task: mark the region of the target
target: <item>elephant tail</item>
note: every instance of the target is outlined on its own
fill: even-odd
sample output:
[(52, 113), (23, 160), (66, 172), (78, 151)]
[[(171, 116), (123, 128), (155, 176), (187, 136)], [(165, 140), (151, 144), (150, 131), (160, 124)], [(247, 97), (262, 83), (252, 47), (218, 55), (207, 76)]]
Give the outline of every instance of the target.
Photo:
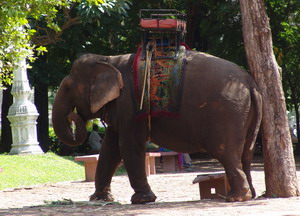
[(246, 137), (245, 145), (244, 147), (242, 159), (243, 163), (244, 164), (248, 162), (250, 163), (252, 159), (253, 153), (255, 148), (256, 138), (258, 134), (259, 131), (262, 118), (262, 96), (258, 90), (258, 88), (253, 80), (254, 85), (252, 85), (252, 87), (250, 91), (251, 95), (251, 107), (250, 116), (251, 118)]
[(255, 149), (256, 138), (259, 131), (262, 118), (262, 97), (258, 90), (256, 85), (253, 80), (253, 85), (251, 85), (250, 93), (251, 95), (251, 107), (249, 115), (249, 119), (250, 119), (247, 133), (242, 156), (242, 164), (243, 170), (247, 177), (247, 180), (249, 184), (251, 190), (252, 198), (255, 198), (256, 194), (255, 190), (252, 183), (252, 180), (250, 172), (251, 172), (251, 163), (253, 155), (253, 153)]

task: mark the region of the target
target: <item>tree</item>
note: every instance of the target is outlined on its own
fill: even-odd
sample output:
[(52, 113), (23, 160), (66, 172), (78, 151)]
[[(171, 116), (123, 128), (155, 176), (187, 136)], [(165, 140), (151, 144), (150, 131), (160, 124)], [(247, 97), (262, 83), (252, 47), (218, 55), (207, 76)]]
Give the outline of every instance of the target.
[[(124, 14), (128, 6), (128, 0), (51, 0), (47, 1), (41, 0), (28, 0), (24, 1), (14, 0), (2, 1), (0, 7), (0, 87), (7, 83), (8, 85), (12, 82), (11, 72), (16, 65), (20, 58), (27, 58), (32, 61), (43, 51), (47, 50), (45, 46), (49, 49), (62, 40), (64, 33), (74, 26), (100, 22), (100, 14), (120, 13)], [(58, 80), (61, 80), (65, 73), (54, 75), (59, 70), (49, 70), (38, 63), (44, 62), (49, 64), (49, 59), (45, 56), (39, 56), (40, 62), (37, 62), (38, 67), (33, 68), (29, 74), (30, 81), (36, 80), (36, 82), (32, 83), (35, 87), (36, 96), (35, 101), (39, 114), (37, 129), (38, 129), (38, 139), (43, 150), (47, 151), (48, 147), (48, 86), (57, 86)], [(1, 152), (10, 150), (11, 138), (8, 133), (2, 133), (2, 139), (7, 141), (1, 143)], [(64, 65), (70, 65), (70, 59), (67, 55), (58, 60)], [(2, 121), (2, 128), (9, 128), (9, 121)], [(52, 62), (52, 65), (59, 67), (57, 64)]]
[[(30, 38), (35, 32), (35, 30), (31, 29), (29, 25), (28, 19), (29, 15), (32, 19), (39, 19), (43, 17), (51, 28), (56, 28), (55, 23), (52, 22), (55, 16), (57, 11), (56, 7), (60, 7), (64, 6), (68, 4), (68, 0), (59, 0), (61, 1), (52, 0), (45, 2), (41, 0), (37, 1), (35, 0), (21, 1), (15, 0), (5, 1), (5, 0), (0, 3), (1, 12), (0, 15), (0, 53), (1, 51), (0, 60), (0, 86), (2, 87), (3, 82), (11, 85), (11, 72), (16, 66), (17, 62), (22, 58), (32, 58), (32, 51), (34, 47), (30, 42)], [(41, 50), (38, 47), (37, 50)]]
[(2, 103), (1, 110), (1, 121), (2, 125), (1, 130), (1, 135), (0, 152), (9, 152), (11, 148), (12, 140), (12, 134), (10, 126), (10, 123), (7, 117), (9, 110), (10, 107), (13, 103), (13, 97), (11, 93), (11, 85), (7, 85), (5, 89), (3, 91), (3, 101), (5, 101), (6, 102)]
[[(114, 11), (118, 11), (123, 14), (127, 7), (128, 9), (127, 0), (46, 0), (3, 0), (0, 4), (0, 21), (0, 76), (0, 86), (2, 82), (10, 84), (11, 82), (11, 72), (22, 57), (32, 60), (37, 57), (32, 54), (34, 50), (38, 52), (45, 51), (44, 45), (55, 44), (60, 38), (64, 31), (74, 25), (81, 23), (86, 17), (95, 18), (102, 13), (110, 13)], [(71, 14), (73, 8), (80, 9), (80, 14)], [(59, 19), (61, 16), (60, 11), (64, 13), (63, 20), (64, 22), (60, 26)]]
[[(47, 151), (49, 147), (48, 130), (49, 123), (48, 114), (48, 88), (55, 89), (63, 78), (69, 71), (72, 62), (80, 55), (85, 52), (100, 53), (105, 54), (103, 47), (109, 41), (111, 48), (117, 50), (117, 46), (112, 46), (119, 43), (113, 41), (112, 36), (118, 36), (119, 26), (113, 23), (117, 20), (118, 25), (125, 19), (127, 6), (126, 1), (120, 0), (114, 2), (114, 9), (103, 11), (103, 7), (101, 4), (97, 5), (90, 5), (86, 2), (82, 1), (81, 3), (73, 4), (70, 8), (59, 10), (55, 21), (60, 26), (61, 32), (57, 33), (50, 29), (44, 27), (44, 22), (33, 23), (38, 33), (32, 39), (38, 43), (42, 43), (48, 49), (48, 53), (41, 57), (32, 65), (32, 69), (29, 74), (29, 78), (35, 89), (35, 104), (38, 110), (39, 114), (37, 129), (38, 135), (38, 140), (44, 151)], [(110, 22), (105, 29), (103, 26), (108, 20)], [(108, 36), (104, 34), (109, 29)], [(100, 43), (104, 40), (106, 43)]]
[[(274, 45), (274, 49), (276, 58), (279, 65), (283, 69), (282, 73), (283, 79), (283, 86), (286, 97), (287, 107), (289, 111), (295, 111), (295, 115), (296, 125), (289, 125), (296, 127), (298, 139), (300, 141), (299, 114), (300, 100), (300, 57), (300, 49), (299, 51), (300, 43), (300, 12), (299, 14), (300, 6), (300, 1), (296, 0), (283, 1), (279, 0), (266, 0), (267, 7), (271, 25)], [(296, 145), (295, 153), (300, 153), (300, 142)]]
[(241, 24), (241, 18), (240, 9), (238, 1), (203, 0), (200, 4), (201, 5), (199, 15), (200, 13), (200, 24), (198, 27), (199, 35), (196, 39), (198, 38), (197, 44), (202, 44), (197, 49), (217, 56), (234, 62), (239, 65), (246, 68), (247, 66), (244, 48)]
[(297, 183), (297, 178), (290, 133), (289, 130), (286, 106), (281, 80), (280, 69), (276, 61), (273, 51), (272, 36), (269, 21), (263, 0), (240, 0), (243, 28), (243, 32), (246, 54), (250, 71), (253, 77), (261, 90), (263, 98), (263, 112), (262, 127), (263, 147), (266, 181), (266, 197), (288, 197), (300, 195)]

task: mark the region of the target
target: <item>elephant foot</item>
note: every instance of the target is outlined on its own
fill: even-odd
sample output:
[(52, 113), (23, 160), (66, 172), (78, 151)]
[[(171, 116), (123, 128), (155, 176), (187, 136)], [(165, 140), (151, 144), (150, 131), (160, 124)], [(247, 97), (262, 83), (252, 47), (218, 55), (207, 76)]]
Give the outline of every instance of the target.
[(243, 191), (241, 192), (231, 192), (227, 195), (226, 200), (229, 202), (239, 202), (251, 200), (253, 197), (252, 198), (252, 193), (250, 189), (243, 189)]
[(154, 193), (150, 190), (149, 192), (145, 193), (140, 193), (142, 192), (136, 193), (134, 194), (131, 199), (132, 204), (144, 204), (150, 202), (155, 202), (156, 198), (157, 198)]
[(95, 192), (94, 194), (90, 196), (90, 201), (98, 201), (96, 200), (108, 202), (113, 202), (114, 200), (113, 196), (109, 193), (99, 193)]

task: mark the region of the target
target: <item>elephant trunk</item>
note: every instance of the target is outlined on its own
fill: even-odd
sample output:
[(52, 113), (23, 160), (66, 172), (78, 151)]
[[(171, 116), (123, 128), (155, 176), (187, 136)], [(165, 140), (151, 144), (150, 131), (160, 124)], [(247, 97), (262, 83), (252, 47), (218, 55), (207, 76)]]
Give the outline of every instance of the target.
[[(63, 143), (72, 146), (77, 146), (81, 144), (85, 141), (87, 135), (86, 126), (86, 122), (76, 113), (72, 112), (73, 106), (68, 98), (65, 97), (61, 89), (59, 89), (54, 102), (52, 112), (52, 121), (54, 130), (59, 140)], [(71, 127), (73, 120), (75, 123), (75, 130), (73, 131), (72, 127)]]

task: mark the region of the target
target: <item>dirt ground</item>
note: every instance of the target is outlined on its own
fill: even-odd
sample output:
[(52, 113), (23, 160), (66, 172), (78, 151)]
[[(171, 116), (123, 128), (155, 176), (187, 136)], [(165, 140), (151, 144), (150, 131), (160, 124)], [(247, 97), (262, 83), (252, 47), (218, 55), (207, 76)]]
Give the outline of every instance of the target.
[[(207, 200), (200, 200), (199, 189), (198, 184), (192, 184), (193, 179), (198, 175), (202, 173), (223, 170), (219, 163), (212, 159), (193, 160), (193, 168), (175, 173), (167, 174), (160, 173), (149, 176), (148, 180), (157, 198), (156, 202), (144, 205), (130, 205), (130, 199), (133, 192), (130, 186), (127, 176), (117, 176), (113, 177), (112, 186), (112, 192), (115, 198), (115, 203), (93, 202), (88, 202), (88, 198), (94, 191), (94, 182), (65, 182), (53, 184), (38, 185), (33, 187), (28, 188), (8, 189), (0, 192), (0, 215), (16, 215), (35, 216), (39, 215), (48, 216), (73, 215), (77, 216), (98, 215), (136, 215), (140, 216), (157, 215), (190, 215), (205, 216), (220, 215), (227, 216), (253, 215), (257, 216), (261, 215), (284, 216), (300, 216), (300, 197), (268, 199), (260, 197), (264, 192), (265, 188), (263, 166), (261, 157), (255, 157), (253, 164), (252, 178), (258, 196), (256, 199), (245, 202), (228, 203), (223, 199)], [(296, 157), (298, 182), (300, 184), (300, 158)], [(46, 205), (45, 201), (56, 201), (53, 207)], [(59, 204), (57, 201), (66, 201)]]

